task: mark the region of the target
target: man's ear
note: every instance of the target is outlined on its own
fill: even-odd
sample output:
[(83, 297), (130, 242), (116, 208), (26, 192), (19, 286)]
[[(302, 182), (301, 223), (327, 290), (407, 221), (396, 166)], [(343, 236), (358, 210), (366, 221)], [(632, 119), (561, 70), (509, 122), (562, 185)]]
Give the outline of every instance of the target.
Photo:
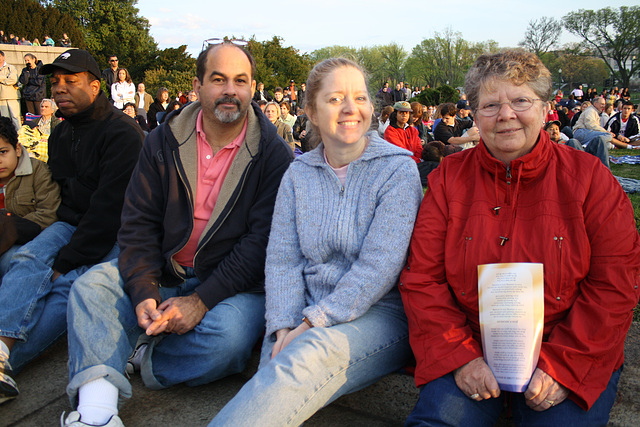
[(98, 78), (98, 80), (94, 80), (89, 83), (90, 86), (92, 91), (92, 95), (95, 97), (97, 96), (101, 89), (101, 82)]
[(254, 96), (256, 89), (256, 81), (254, 80), (252, 80), (251, 87), (251, 93), (252, 97)]
[(15, 148), (18, 159), (22, 154), (22, 145), (19, 143), (17, 143)]
[(198, 78), (199, 77), (194, 77), (192, 83), (192, 87), (194, 91), (198, 94), (198, 98), (199, 97), (199, 93), (201, 86), (201, 84)]

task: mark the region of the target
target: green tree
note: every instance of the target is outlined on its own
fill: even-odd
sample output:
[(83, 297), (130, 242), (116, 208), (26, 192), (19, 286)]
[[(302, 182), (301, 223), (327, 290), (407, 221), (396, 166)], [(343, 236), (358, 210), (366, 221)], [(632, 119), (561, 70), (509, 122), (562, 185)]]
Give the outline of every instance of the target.
[(292, 47), (286, 47), (282, 45), (283, 39), (275, 35), (271, 40), (261, 42), (256, 40), (254, 35), (249, 41), (249, 49), (256, 61), (256, 72), (255, 81), (264, 83), (266, 88), (270, 90), (277, 86), (285, 87), (289, 86), (289, 82), (292, 78), (297, 85), (305, 81), (311, 68), (312, 64), (311, 58), (306, 54), (302, 54), (296, 49)]
[(82, 32), (82, 36), (87, 48), (103, 68), (107, 67), (108, 56), (113, 54), (118, 56), (120, 65), (128, 69), (135, 81), (141, 81), (145, 71), (153, 66), (157, 53), (157, 45), (149, 32), (149, 23), (147, 19), (139, 15), (139, 10), (135, 6), (138, 0), (52, 0), (45, 3), (51, 3), (59, 10), (74, 17)]
[(159, 51), (153, 63), (155, 68), (164, 68), (165, 70), (180, 71), (187, 71), (193, 74), (195, 78), (196, 60), (186, 51), (187, 45), (182, 45), (177, 48), (167, 48)]
[[(384, 82), (393, 80), (392, 74), (398, 74), (396, 68), (392, 63), (395, 58), (394, 54), (399, 46), (395, 45), (363, 47), (357, 49), (352, 47), (334, 45), (316, 50), (311, 53), (310, 57), (313, 63), (317, 63), (325, 59), (336, 57), (343, 57), (354, 61), (361, 65), (368, 74), (369, 82), (372, 92), (377, 92), (378, 88), (382, 86)], [(388, 60), (392, 57), (392, 61)]]
[[(567, 14), (563, 18), (565, 28), (571, 33), (580, 37), (590, 46), (594, 49), (598, 57), (602, 58), (615, 78), (620, 81), (622, 86), (628, 87), (631, 76), (638, 71), (638, 62), (632, 61), (633, 56), (639, 54), (640, 38), (640, 6), (622, 6), (617, 10), (608, 7), (595, 11), (582, 9)], [(613, 62), (614, 66), (609, 61)]]
[(192, 70), (183, 70), (185, 71), (171, 70), (168, 71), (162, 67), (152, 69), (145, 72), (144, 80), (147, 92), (151, 94), (155, 98), (156, 91), (161, 87), (166, 87), (169, 91), (170, 97), (174, 99), (181, 90), (185, 94), (192, 90), (192, 83), (195, 76), (195, 64)]
[(407, 61), (407, 73), (412, 81), (417, 80), (419, 85), (425, 83), (434, 87), (446, 84), (455, 87), (463, 85), (465, 73), (479, 55), (486, 52), (495, 52), (498, 47), (496, 42), (492, 40), (481, 43), (472, 43), (465, 40), (460, 32), (453, 32), (450, 28), (441, 33), (436, 32), (433, 38), (425, 39), (413, 49), (411, 55)]
[(313, 51), (310, 55), (310, 60), (315, 64), (320, 62), (326, 59), (337, 57), (342, 57), (356, 61), (358, 60), (358, 56), (356, 48), (351, 47), (334, 45), (332, 46), (324, 47)]
[(550, 50), (554, 46), (555, 46), (562, 31), (562, 23), (552, 17), (541, 17), (543, 18), (531, 20), (526, 31), (524, 40), (519, 43), (519, 45), (534, 53), (539, 57)]
[(404, 67), (408, 55), (404, 48), (396, 43), (394, 42), (387, 45), (378, 46), (379, 52), (383, 60), (383, 63), (380, 68), (380, 71), (387, 75), (394, 83), (394, 84), (405, 79)]
[(59, 40), (65, 32), (72, 40), (73, 46), (82, 48), (86, 47), (80, 29), (72, 17), (49, 5), (45, 6), (41, 4), (36, 0), (0, 0), (0, 28), (4, 30), (6, 35), (12, 33), (17, 36), (25, 38), (32, 41), (37, 37), (41, 43), (44, 41), (44, 35), (49, 35), (55, 40)]
[(609, 71), (605, 62), (600, 58), (578, 55), (570, 53), (561, 55), (558, 59), (557, 64), (558, 68), (562, 70), (562, 75), (563, 81), (567, 82), (571, 88), (578, 84), (586, 84), (590, 86), (600, 85), (609, 75)]

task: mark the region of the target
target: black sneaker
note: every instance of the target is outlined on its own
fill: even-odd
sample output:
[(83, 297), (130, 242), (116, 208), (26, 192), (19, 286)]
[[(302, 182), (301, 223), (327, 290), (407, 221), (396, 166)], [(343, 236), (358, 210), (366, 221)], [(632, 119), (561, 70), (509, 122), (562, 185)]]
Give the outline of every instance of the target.
[(4, 352), (0, 351), (0, 404), (1, 404), (18, 396), (19, 392), (17, 385), (15, 381), (12, 377), (13, 376), (13, 372), (8, 360), (8, 356)]
[(141, 363), (144, 355), (148, 349), (148, 345), (145, 341), (137, 346), (132, 354), (129, 358), (127, 362), (126, 368), (126, 372), (128, 375), (132, 375), (135, 373), (140, 372)]

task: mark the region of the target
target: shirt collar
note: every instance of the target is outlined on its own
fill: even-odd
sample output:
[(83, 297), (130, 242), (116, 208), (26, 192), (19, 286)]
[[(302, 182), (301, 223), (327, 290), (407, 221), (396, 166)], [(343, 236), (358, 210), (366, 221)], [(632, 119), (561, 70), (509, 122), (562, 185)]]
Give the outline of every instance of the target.
[[(248, 121), (248, 114), (245, 118), (243, 127), (241, 131), (232, 142), (225, 147), (225, 148), (239, 147), (245, 139), (247, 129)], [(198, 113), (196, 121), (196, 126), (197, 138), (201, 140), (207, 141), (205, 133), (203, 127), (203, 113), (202, 108)]]

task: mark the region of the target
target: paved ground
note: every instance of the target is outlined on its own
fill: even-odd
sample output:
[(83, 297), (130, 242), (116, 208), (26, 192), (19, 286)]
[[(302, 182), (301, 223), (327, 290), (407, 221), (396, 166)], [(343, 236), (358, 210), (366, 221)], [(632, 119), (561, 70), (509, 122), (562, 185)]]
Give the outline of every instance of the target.
[[(134, 397), (121, 408), (120, 416), (128, 427), (147, 426), (205, 426), (208, 422), (239, 389), (255, 370), (257, 355), (244, 373), (207, 385), (193, 388), (178, 386), (163, 391), (150, 391), (144, 388), (138, 375), (132, 379)], [(66, 343), (61, 341), (16, 377), (22, 394), (15, 400), (0, 406), (0, 426), (56, 426), (62, 411), (69, 411), (70, 407), (64, 390), (67, 382)], [(304, 427), (330, 427), (337, 426), (364, 427), (402, 426), (404, 420), (418, 397), (412, 378), (402, 375), (391, 375), (371, 387), (340, 399), (318, 413), (306, 423)], [(620, 383), (617, 401), (611, 413), (610, 426), (640, 426), (640, 340), (640, 323), (635, 322), (627, 337), (625, 350), (627, 359)], [(509, 420), (501, 420), (498, 426), (510, 426)]]

